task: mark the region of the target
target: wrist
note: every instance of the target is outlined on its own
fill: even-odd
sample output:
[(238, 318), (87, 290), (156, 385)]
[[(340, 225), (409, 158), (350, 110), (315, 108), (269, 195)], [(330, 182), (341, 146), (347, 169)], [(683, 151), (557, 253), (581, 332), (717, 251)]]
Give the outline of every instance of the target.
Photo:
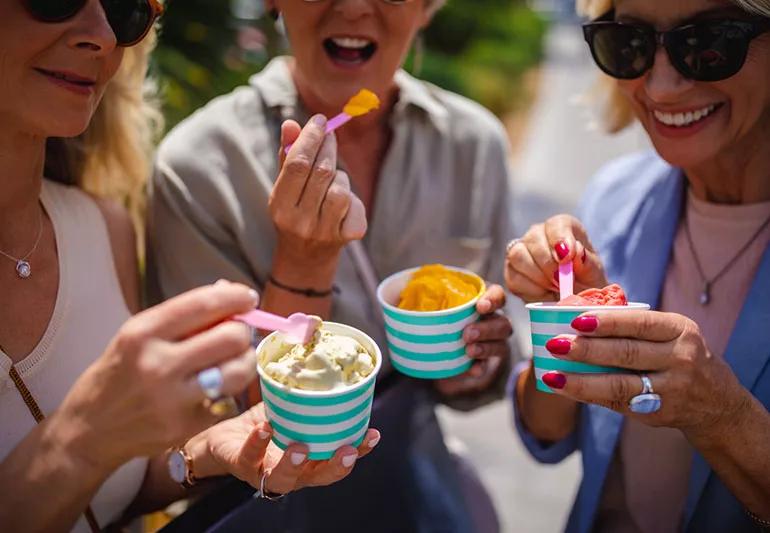
[(100, 438), (103, 433), (89, 424), (81, 417), (70, 417), (63, 413), (56, 412), (43, 423), (41, 444), (43, 457), (49, 457), (60, 463), (60, 467), (69, 470), (82, 479), (100, 480), (99, 484), (121, 465), (130, 459), (118, 453), (109, 453), (114, 447), (106, 439)]
[(296, 254), (287, 253), (283, 247), (279, 245), (273, 258), (271, 273), (274, 278), (282, 284), (301, 289), (312, 289), (318, 291), (326, 291), (331, 289), (336, 273), (339, 260), (339, 251), (330, 255), (314, 255), (306, 257)]
[(198, 480), (226, 475), (227, 472), (212, 454), (208, 436), (211, 430), (206, 430), (190, 439), (184, 446), (185, 451), (189, 454), (193, 468), (194, 478)]
[(735, 439), (742, 440), (745, 431), (755, 431), (756, 420), (761, 419), (761, 414), (758, 418), (755, 408), (756, 401), (749, 391), (736, 382), (732, 393), (721, 396), (721, 402), (724, 408), (719, 410), (720, 416), (709, 423), (682, 430), (685, 435), (695, 448), (702, 452), (729, 448)]

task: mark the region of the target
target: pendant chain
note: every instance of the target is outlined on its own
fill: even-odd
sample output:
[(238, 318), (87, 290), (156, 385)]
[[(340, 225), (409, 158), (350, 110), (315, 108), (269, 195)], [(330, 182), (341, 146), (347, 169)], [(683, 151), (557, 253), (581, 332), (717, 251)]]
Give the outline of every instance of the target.
[(39, 228), (35, 242), (31, 249), (22, 257), (20, 258), (15, 257), (1, 250), (0, 249), (0, 254), (16, 263), (16, 271), (20, 278), (25, 279), (31, 275), (31, 267), (27, 259), (36, 251), (41, 239), (43, 231), (43, 222), (42, 209), (39, 212)]
[(725, 265), (719, 272), (710, 279), (706, 276), (695, 249), (689, 225), (689, 217), (685, 218), (684, 225), (689, 247), (698, 272), (703, 283), (703, 290), (700, 296), (700, 303), (705, 306), (711, 301), (711, 288), (723, 275), (727, 273), (732, 266), (750, 247), (768, 225), (770, 225), (770, 216), (768, 216), (752, 236)]

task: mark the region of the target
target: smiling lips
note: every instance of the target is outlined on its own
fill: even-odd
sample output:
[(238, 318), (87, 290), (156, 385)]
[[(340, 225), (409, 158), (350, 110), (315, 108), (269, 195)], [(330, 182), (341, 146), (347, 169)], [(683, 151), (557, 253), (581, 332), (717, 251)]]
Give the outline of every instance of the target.
[(378, 45), (373, 41), (365, 38), (345, 36), (324, 39), (323, 46), (327, 53), (334, 62), (350, 66), (362, 64), (368, 61), (375, 54)]
[(87, 78), (70, 72), (60, 71), (53, 71), (40, 68), (34, 69), (48, 78), (53, 82), (79, 94), (90, 94), (97, 83), (94, 79)]
[(723, 104), (713, 104), (702, 108), (686, 112), (671, 113), (658, 110), (654, 110), (653, 114), (656, 120), (664, 125), (669, 127), (682, 128), (689, 127), (703, 120), (710, 115)]

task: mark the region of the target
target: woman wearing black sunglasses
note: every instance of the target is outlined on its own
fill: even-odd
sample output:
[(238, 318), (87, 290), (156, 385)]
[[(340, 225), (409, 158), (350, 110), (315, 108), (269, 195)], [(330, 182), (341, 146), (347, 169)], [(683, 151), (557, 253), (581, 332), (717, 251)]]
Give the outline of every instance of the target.
[[(409, 76), (401, 67), (418, 31), (429, 23), (442, 0), (272, 0), (265, 3), (286, 30), (293, 57), (275, 59), (246, 86), (215, 101), (173, 130), (160, 147), (151, 203), (148, 271), (157, 284), (155, 297), (170, 297), (203, 280), (223, 276), (260, 286), (264, 308), (283, 314), (303, 310), (366, 330), (383, 347), (387, 345), (375, 288), (379, 279), (401, 269), (436, 261), (469, 268), (501, 282), (502, 257), (495, 253), (511, 236), (508, 202), (507, 139), (499, 121), (476, 104)], [(477, 307), (484, 320), (464, 331), (471, 356), (477, 359), (472, 369), (461, 376), (433, 382), (409, 379), (389, 368), (380, 374), (372, 417), (384, 436), (379, 448), (344, 482), (320, 491), (304, 491), (288, 497), (284, 508), (274, 508), (269, 531), (322, 532), (497, 531), (496, 519), (488, 498), (469, 465), (459, 464), (446, 447), (433, 409), (437, 398), (466, 409), (502, 394), (511, 325), (499, 311), (505, 300), (502, 286), (494, 285)], [(364, 87), (373, 91), (383, 100), (380, 109), (350, 122), (333, 136), (323, 136), (324, 120), (340, 112), (348, 99)], [(231, 528), (246, 527), (264, 510), (256, 505), (234, 515)], [(283, 166), (276, 155), (292, 142), (295, 147)], [(335, 512), (343, 501), (347, 512)]]
[[(379, 435), (372, 429), (360, 452), (350, 447), (298, 480), (307, 450), (296, 446), (284, 454), (267, 446), (271, 431), (260, 405), (218, 424), (233, 402), (219, 396), (239, 393), (256, 374), (251, 334), (242, 325), (225, 320), (258, 304), (258, 294), (244, 286), (223, 281), (191, 292), (140, 314), (135, 232), (121, 202), (138, 212), (149, 166), (155, 109), (142, 99), (149, 54), (153, 47), (152, 23), (162, 10), (157, 0), (1, 0), (0, 5), (0, 215), (0, 490), (0, 528), (4, 531), (89, 531), (187, 497), (190, 483), (230, 473), (267, 492), (331, 483), (351, 470), (342, 457), (365, 455)], [(168, 449), (188, 440), (184, 449)]]
[[(583, 478), (567, 531), (754, 531), (770, 527), (770, 252), (770, 2), (766, 0), (717, 1), (705, 0), (588, 0), (582, 3), (596, 19), (584, 26), (584, 34), (597, 65), (610, 77), (607, 115), (612, 129), (619, 129), (635, 116), (646, 130), (657, 152), (629, 157), (607, 166), (588, 190), (579, 220), (564, 214), (533, 227), (508, 253), (507, 279), (510, 291), (528, 301), (551, 300), (554, 289), (550, 278), (560, 263), (572, 262), (580, 288), (603, 286), (610, 280), (624, 285), (630, 300), (650, 303), (656, 312), (586, 313), (571, 324), (575, 334), (549, 340), (545, 349), (555, 358), (627, 369), (619, 374), (592, 375), (557, 372), (536, 373), (528, 364), (516, 370), (513, 381), (517, 427), (531, 453), (541, 462), (558, 462), (576, 450), (582, 451)], [(535, 391), (537, 378), (557, 394), (548, 395)]]

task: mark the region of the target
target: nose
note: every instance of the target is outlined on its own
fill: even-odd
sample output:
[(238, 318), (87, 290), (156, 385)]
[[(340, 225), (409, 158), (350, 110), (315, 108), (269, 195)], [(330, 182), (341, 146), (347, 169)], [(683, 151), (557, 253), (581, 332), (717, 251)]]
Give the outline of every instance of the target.
[(355, 20), (367, 15), (371, 15), (374, 9), (373, 4), (373, 0), (334, 0), (334, 9), (344, 17), (349, 20)]
[(99, 0), (88, 0), (83, 8), (72, 21), (67, 40), (69, 45), (74, 48), (88, 50), (103, 56), (111, 52), (117, 47), (116, 37), (108, 22), (106, 14)]
[(694, 81), (686, 78), (675, 69), (670, 60), (666, 51), (663, 47), (659, 47), (656, 52), (653, 68), (648, 73), (645, 80), (645, 88), (647, 93), (651, 100), (660, 103), (670, 103), (675, 102), (680, 98), (683, 93), (692, 88)]

